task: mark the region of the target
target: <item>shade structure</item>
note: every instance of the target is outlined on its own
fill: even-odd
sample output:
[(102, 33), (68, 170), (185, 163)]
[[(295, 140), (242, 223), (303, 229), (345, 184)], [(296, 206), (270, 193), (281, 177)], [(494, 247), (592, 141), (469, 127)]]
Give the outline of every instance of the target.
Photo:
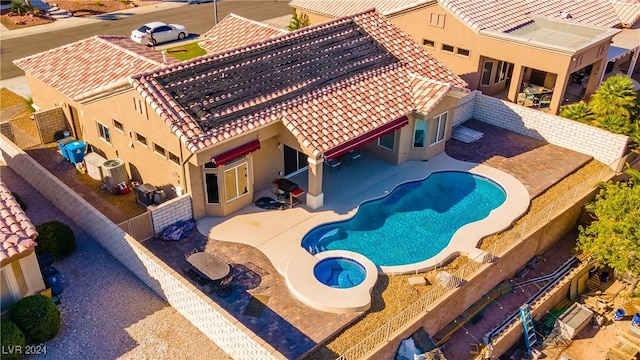
[(213, 157), (212, 160), (217, 166), (223, 165), (233, 160), (257, 150), (260, 149), (260, 141), (257, 139), (247, 143), (220, 154)]
[(403, 116), (368, 132), (358, 136), (325, 152), (324, 155), (325, 159), (329, 160), (334, 159), (343, 155), (350, 151), (359, 147), (375, 139), (386, 135), (408, 124), (408, 116)]

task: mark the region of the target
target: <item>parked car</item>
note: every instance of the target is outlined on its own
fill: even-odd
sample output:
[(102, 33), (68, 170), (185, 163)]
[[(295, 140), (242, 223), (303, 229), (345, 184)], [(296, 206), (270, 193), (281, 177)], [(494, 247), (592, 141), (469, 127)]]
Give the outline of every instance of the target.
[(135, 42), (145, 45), (151, 45), (149, 38), (149, 32), (153, 41), (154, 46), (160, 43), (177, 40), (185, 39), (189, 34), (184, 26), (176, 24), (168, 24), (161, 22), (150, 22), (131, 32), (131, 39)]

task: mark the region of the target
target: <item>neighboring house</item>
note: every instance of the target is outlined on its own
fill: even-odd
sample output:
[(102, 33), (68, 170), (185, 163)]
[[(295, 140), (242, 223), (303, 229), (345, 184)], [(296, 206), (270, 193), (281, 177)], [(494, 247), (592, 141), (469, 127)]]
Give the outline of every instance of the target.
[(203, 35), (204, 40), (197, 44), (209, 53), (214, 53), (234, 48), (241, 47), (287, 33), (288, 31), (276, 28), (269, 25), (245, 18), (232, 13), (220, 21), (219, 23)]
[(36, 229), (13, 196), (4, 182), (0, 179), (0, 293), (1, 297), (0, 310), (3, 313), (9, 310), (10, 305), (27, 296), (39, 293), (45, 288), (39, 265), (35, 253), (36, 240), (37, 234)]
[[(256, 191), (270, 187), (276, 178), (307, 170), (309, 181), (306, 197), (307, 207), (316, 208), (323, 206), (322, 180), (324, 163), (358, 148), (367, 153), (393, 163), (428, 159), (442, 152), (450, 134), (454, 108), (467, 91), (465, 82), (375, 11), (368, 11), (236, 48), (168, 66), (155, 62), (148, 71), (131, 77), (129, 86), (100, 86), (89, 101), (73, 100), (80, 91), (60, 87), (55, 81), (63, 70), (72, 76), (73, 72), (65, 66), (49, 66), (56, 59), (38, 60), (56, 53), (59, 63), (74, 57), (73, 44), (14, 62), (27, 73), (35, 103), (43, 109), (60, 103), (74, 101), (83, 138), (109, 158), (118, 157), (126, 160), (131, 178), (163, 188), (170, 194), (190, 192), (195, 217), (227, 215), (253, 203)], [(93, 61), (101, 63), (103, 57), (120, 56), (115, 54), (93, 54)], [(57, 73), (57, 77), (45, 77), (49, 72)]]
[(622, 30), (615, 28), (630, 27), (637, 23), (640, 16), (640, 2), (633, 0), (595, 0), (573, 1), (547, 0), (531, 1), (517, 0), (513, 1), (439, 0), (379, 0), (375, 1), (355, 0), (294, 0), (289, 4), (300, 13), (307, 14), (312, 25), (374, 7), (467, 82), (471, 90), (481, 90), (484, 94), (504, 98), (514, 102), (524, 97), (527, 84), (539, 85), (549, 92), (549, 109), (555, 113), (570, 94), (567, 90), (574, 85), (579, 87), (579, 96), (586, 97), (593, 93), (600, 82), (607, 67), (611, 70), (610, 61), (624, 64), (628, 74), (633, 73), (640, 50), (640, 29), (627, 29), (636, 39), (609, 51), (612, 38)]

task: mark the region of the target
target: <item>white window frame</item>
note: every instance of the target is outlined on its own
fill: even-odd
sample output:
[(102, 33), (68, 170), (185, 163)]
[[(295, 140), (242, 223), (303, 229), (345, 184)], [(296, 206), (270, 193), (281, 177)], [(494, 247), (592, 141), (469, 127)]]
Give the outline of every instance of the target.
[[(176, 165), (180, 165), (180, 157), (177, 155), (169, 151), (166, 151), (167, 155), (167, 159), (171, 162)], [(176, 158), (176, 160), (175, 160), (171, 158), (172, 156)]]
[[(221, 203), (220, 174), (217, 167), (212, 168), (208, 168), (203, 165), (203, 183), (205, 200), (207, 205), (220, 205)], [(207, 174), (212, 174), (216, 176), (216, 182), (218, 201), (216, 202), (210, 202), (207, 189)]]
[(505, 61), (499, 61), (498, 64), (497, 69), (496, 76), (494, 80), (494, 84), (497, 84), (501, 82), (505, 81), (507, 74), (509, 63)]
[(96, 120), (98, 134), (100, 138), (101, 139), (106, 142), (106, 143), (111, 144), (111, 140), (110, 136), (109, 127)]
[(433, 118), (432, 120), (437, 121), (435, 136), (432, 143), (430, 145), (434, 145), (439, 143), (445, 140), (446, 136), (447, 125), (448, 117), (448, 112), (445, 112)]
[[(471, 50), (469, 49), (462, 48), (456, 47), (455, 51), (456, 55), (461, 56), (459, 57), (469, 58)], [(465, 51), (469, 53), (467, 54), (462, 54), (461, 55), (460, 50), (464, 50)]]
[[(232, 202), (249, 194), (249, 161), (238, 161), (231, 163), (231, 166), (227, 166), (225, 165), (223, 173), (224, 185), (223, 187), (226, 203)], [(227, 194), (227, 173), (234, 171), (235, 186), (236, 190), (236, 197), (226, 197), (230, 194)], [(238, 168), (243, 167), (246, 169), (246, 192), (241, 193), (239, 186), (238, 177)], [(247, 160), (244, 156), (243, 160)]]
[[(158, 155), (165, 159), (166, 159), (167, 155), (166, 156), (167, 151), (166, 148), (156, 143), (153, 143), (153, 152)], [(163, 151), (162, 153), (157, 150), (157, 147), (161, 148)]]
[[(419, 149), (427, 147), (428, 139), (427, 140), (428, 130), (428, 121), (420, 119), (416, 119), (415, 121), (412, 145), (413, 148), (417, 148)], [(422, 139), (422, 145), (420, 146), (416, 146), (416, 141), (415, 143), (416, 136), (416, 132), (419, 130), (424, 130), (424, 133)], [(418, 124), (421, 124), (419, 123), (424, 124), (424, 129), (418, 129)]]
[[(454, 54), (455, 52), (456, 47), (452, 45), (443, 43), (441, 45), (441, 49), (439, 49), (443, 52), (451, 54)], [(444, 48), (445, 46), (450, 47), (451, 47), (451, 50), (445, 50)]]
[[(495, 64), (493, 60), (485, 60), (482, 67), (481, 74), (481, 79), (480, 86), (490, 86), (493, 72), (493, 69)], [(486, 66), (487, 64), (491, 64), (490, 70), (487, 76), (487, 80), (486, 85), (484, 80), (485, 78), (485, 72)]]
[[(113, 125), (114, 129), (118, 130), (119, 132), (124, 133), (124, 124), (118, 120), (114, 118), (112, 118)], [(122, 128), (117, 128), (119, 127), (115, 124), (119, 124), (121, 127)]]
[(434, 40), (426, 39), (422, 39), (422, 45), (426, 47), (431, 49), (435, 49), (436, 42)]
[[(136, 142), (147, 148), (148, 148), (148, 141), (147, 137), (141, 134), (136, 132)], [(144, 139), (144, 142), (140, 141), (139, 137), (140, 137)]]

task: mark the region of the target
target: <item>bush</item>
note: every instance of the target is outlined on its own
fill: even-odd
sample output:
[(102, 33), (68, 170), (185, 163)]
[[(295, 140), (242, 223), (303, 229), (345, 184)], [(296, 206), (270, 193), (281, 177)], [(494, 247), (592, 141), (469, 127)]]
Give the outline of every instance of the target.
[(9, 311), (9, 317), (23, 332), (28, 340), (35, 342), (44, 342), (56, 336), (60, 328), (61, 322), (60, 312), (57, 306), (48, 298), (42, 295), (33, 295), (24, 298), (12, 305)]
[(37, 225), (36, 228), (38, 235), (35, 241), (37, 242), (36, 251), (37, 255), (48, 253), (52, 254), (57, 258), (61, 258), (67, 256), (73, 252), (76, 247), (75, 236), (71, 228), (65, 224), (58, 221), (52, 221)]
[(12, 195), (23, 211), (25, 211), (27, 210), (27, 206), (26, 204), (17, 193), (13, 192), (11, 192)]
[(26, 14), (32, 9), (27, 4), (19, 0), (15, 0), (11, 2), (11, 5), (9, 11), (14, 14), (21, 16)]
[(18, 351), (24, 349), (26, 345), (26, 340), (25, 336), (18, 326), (13, 322), (9, 320), (1, 320), (0, 328), (1, 332), (2, 360), (16, 360), (22, 357), (21, 351)]

